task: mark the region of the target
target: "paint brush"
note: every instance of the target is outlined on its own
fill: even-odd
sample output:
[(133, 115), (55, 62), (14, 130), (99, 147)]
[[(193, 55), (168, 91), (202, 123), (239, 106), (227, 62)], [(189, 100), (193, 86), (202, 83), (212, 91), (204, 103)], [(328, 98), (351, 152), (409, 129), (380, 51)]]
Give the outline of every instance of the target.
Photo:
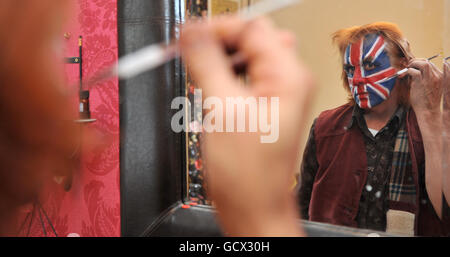
[(428, 58), (426, 59), (429, 61), (438, 57), (441, 56), (442, 53), (440, 53), (438, 54)]
[(449, 58), (450, 60), (450, 56), (449, 56), (445, 58), (444, 59), (445, 63)]
[[(400, 75), (408, 71), (409, 68), (405, 68), (397, 72), (392, 76), (386, 79), (387, 80), (391, 79), (392, 78)], [(439, 54), (437, 54), (431, 57), (427, 58), (428, 61), (430, 61), (442, 55), (441, 54), (440, 52)]]
[[(160, 43), (147, 46), (122, 57), (114, 64), (98, 72), (88, 80), (84, 82), (87, 88), (91, 85), (97, 83), (102, 80), (107, 78), (116, 76), (120, 79), (129, 79), (144, 72), (148, 71), (172, 60), (180, 55), (179, 51), (178, 42), (173, 42), (168, 44)], [(242, 9), (238, 14), (243, 20), (248, 21), (260, 16), (300, 3), (301, 0), (264, 0)]]

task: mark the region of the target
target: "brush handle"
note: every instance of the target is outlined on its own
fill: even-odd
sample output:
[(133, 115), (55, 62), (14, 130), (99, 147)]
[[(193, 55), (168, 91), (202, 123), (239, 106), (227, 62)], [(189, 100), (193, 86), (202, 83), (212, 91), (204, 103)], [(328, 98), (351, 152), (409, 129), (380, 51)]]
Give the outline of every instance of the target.
[[(128, 79), (157, 67), (172, 60), (180, 55), (179, 51), (178, 42), (173, 42), (168, 45), (163, 43), (153, 44), (122, 57), (113, 65), (101, 70), (87, 81), (83, 83), (89, 86), (110, 77), (116, 76), (122, 79)], [(260, 16), (288, 7), (301, 2), (303, 0), (263, 0), (240, 11), (239, 15), (243, 20), (248, 21)], [(237, 63), (236, 66), (242, 66), (243, 60), (239, 56), (231, 58)]]

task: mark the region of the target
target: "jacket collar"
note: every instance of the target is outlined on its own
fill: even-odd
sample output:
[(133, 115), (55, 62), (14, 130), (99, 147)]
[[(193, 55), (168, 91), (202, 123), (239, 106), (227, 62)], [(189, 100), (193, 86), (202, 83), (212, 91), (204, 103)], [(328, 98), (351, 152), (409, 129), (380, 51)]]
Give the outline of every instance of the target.
[[(360, 122), (360, 128), (362, 124), (363, 121), (365, 124), (364, 115), (364, 110), (359, 107), (359, 106), (355, 104), (353, 109), (351, 118), (347, 126), (346, 125), (347, 129), (349, 129), (354, 125), (352, 124)], [(387, 124), (389, 124), (394, 120), (398, 120), (397, 124), (399, 124), (408, 108), (404, 107), (406, 106), (400, 105), (398, 107), (392, 116), (389, 120)]]

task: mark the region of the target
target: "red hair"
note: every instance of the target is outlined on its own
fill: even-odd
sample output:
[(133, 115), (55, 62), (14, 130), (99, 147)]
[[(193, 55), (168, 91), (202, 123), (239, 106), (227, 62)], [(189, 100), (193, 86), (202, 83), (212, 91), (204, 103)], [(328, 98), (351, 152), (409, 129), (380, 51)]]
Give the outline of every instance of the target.
[[(405, 68), (409, 60), (414, 57), (410, 49), (409, 43), (404, 37), (402, 32), (396, 24), (387, 22), (377, 22), (373, 23), (360, 26), (356, 26), (339, 30), (332, 34), (333, 43), (338, 47), (342, 62), (345, 54), (345, 50), (349, 44), (352, 44), (359, 40), (365, 35), (374, 33), (382, 35), (388, 44), (386, 48), (391, 60), (392, 65), (397, 68), (401, 69)], [(398, 97), (399, 104), (409, 105), (409, 84), (405, 78), (396, 82), (404, 85), (399, 87), (398, 88), (399, 92)], [(343, 85), (345, 89), (349, 94), (349, 102), (354, 104), (354, 100), (350, 92), (347, 76), (344, 69), (342, 69), (342, 75)]]
[(44, 181), (55, 176), (63, 176), (70, 177), (77, 164), (76, 160), (71, 157), (78, 142), (78, 130), (73, 121), (75, 113), (69, 104), (70, 100), (63, 84), (62, 74), (55, 64), (56, 57), (55, 42), (57, 37), (61, 37), (61, 26), (63, 17), (67, 15), (69, 1), (53, 0), (0, 0), (0, 80), (2, 85), (0, 89), (0, 161), (1, 165), (0, 176), (0, 196), (12, 203), (21, 204), (34, 200), (40, 191)]

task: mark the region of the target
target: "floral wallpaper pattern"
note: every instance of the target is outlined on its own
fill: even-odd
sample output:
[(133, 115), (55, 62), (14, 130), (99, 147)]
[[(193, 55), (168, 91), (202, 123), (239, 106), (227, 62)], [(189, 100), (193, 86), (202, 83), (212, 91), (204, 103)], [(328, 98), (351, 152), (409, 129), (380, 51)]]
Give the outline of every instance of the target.
[[(119, 156), (119, 106), (118, 83), (117, 79), (110, 79), (94, 85), (90, 89), (90, 105), (91, 117), (97, 121), (79, 126), (82, 131), (90, 130), (100, 141), (99, 146), (88, 148), (80, 145), (81, 157), (81, 169), (74, 175), (72, 187), (67, 193), (63, 190), (57, 179), (48, 186), (41, 203), (24, 210), (24, 216), (28, 215), (21, 229), (21, 236), (52, 236), (111, 237), (120, 236), (120, 187)], [(77, 0), (76, 9), (67, 27), (65, 40), (66, 48), (65, 53), (67, 58), (78, 56), (78, 38), (81, 34), (83, 40), (83, 53), (82, 60), (83, 78), (88, 77), (103, 67), (114, 62), (118, 57), (117, 28), (117, 0)], [(78, 64), (66, 64), (66, 72), (68, 85), (72, 85), (79, 80)]]

